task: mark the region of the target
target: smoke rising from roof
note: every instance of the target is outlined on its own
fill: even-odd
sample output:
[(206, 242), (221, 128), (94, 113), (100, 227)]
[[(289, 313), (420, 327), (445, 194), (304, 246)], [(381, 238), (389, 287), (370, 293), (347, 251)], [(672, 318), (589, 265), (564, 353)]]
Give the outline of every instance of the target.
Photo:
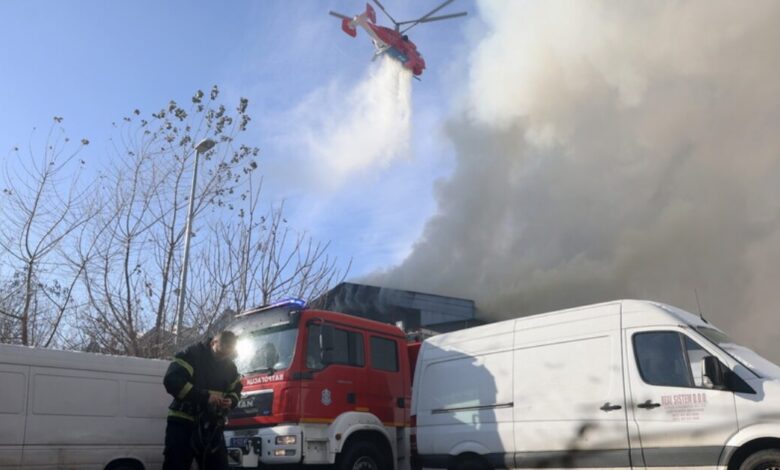
[(474, 298), (481, 309), (501, 317), (534, 313), (618, 298), (643, 298), (667, 302), (695, 312), (697, 290), (703, 312), (712, 322), (776, 360), (780, 359), (780, 336), (774, 322), (780, 295), (780, 95), (780, 1), (735, 2), (702, 0), (685, 2), (487, 2), (479, 5), (485, 33), (473, 46), (466, 98), (460, 113), (450, 118), (445, 128), (457, 151), (455, 174), (438, 187), (438, 211), (404, 263), (371, 280), (389, 286)]

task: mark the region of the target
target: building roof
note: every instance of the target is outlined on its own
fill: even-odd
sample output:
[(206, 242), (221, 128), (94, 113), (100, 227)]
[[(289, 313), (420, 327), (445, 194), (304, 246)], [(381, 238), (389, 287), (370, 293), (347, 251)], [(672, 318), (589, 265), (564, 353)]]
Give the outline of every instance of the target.
[(408, 331), (418, 329), (423, 327), (438, 331), (435, 325), (446, 324), (452, 327), (458, 324), (473, 326), (475, 321), (476, 308), (473, 300), (420, 292), (345, 282), (338, 285), (310, 304), (314, 308), (320, 308), (389, 323), (403, 322), (404, 329)]

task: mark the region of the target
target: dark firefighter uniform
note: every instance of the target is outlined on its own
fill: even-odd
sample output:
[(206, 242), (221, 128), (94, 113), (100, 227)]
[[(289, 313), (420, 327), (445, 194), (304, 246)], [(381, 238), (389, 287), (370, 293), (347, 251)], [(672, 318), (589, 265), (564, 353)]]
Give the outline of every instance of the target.
[(217, 429), (218, 435), (207, 436), (209, 449), (204, 449), (204, 435), (214, 428), (202, 429), (205, 420), (214, 419), (219, 413), (208, 407), (209, 392), (216, 392), (231, 400), (231, 409), (237, 405), (242, 387), (241, 381), (235, 365), (230, 358), (220, 359), (212, 351), (210, 339), (205, 342), (192, 345), (185, 350), (176, 354), (164, 377), (164, 384), (168, 393), (174, 397), (169, 407), (164, 450), (165, 457), (164, 470), (189, 469), (193, 458), (197, 460), (200, 468), (214, 470), (227, 468), (226, 450), (221, 428)]

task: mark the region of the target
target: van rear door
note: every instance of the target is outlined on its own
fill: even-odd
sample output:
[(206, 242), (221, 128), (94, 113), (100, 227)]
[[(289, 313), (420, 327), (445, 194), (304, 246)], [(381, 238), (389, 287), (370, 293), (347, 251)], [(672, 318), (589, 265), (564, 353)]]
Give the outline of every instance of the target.
[(647, 467), (674, 467), (691, 466), (715, 468), (726, 442), (738, 429), (733, 393), (725, 390), (716, 390), (705, 387), (701, 364), (705, 356), (719, 356), (710, 346), (697, 341), (681, 327), (654, 328), (626, 329), (625, 343), (629, 360), (628, 372), (632, 399), (629, 414), (639, 430), (644, 460)]
[(512, 373), (513, 341), (512, 320), (447, 334), (428, 340), (423, 344), (418, 362), (414, 396), (416, 411), (416, 437), (422, 467), (447, 468), (454, 463), (453, 458), (467, 454), (479, 454), (494, 468), (509, 468), (513, 467), (514, 443), (512, 413), (512, 400), (513, 378)]
[(0, 429), (0, 468), (20, 468), (21, 464), (25, 425), (27, 394), (27, 375), (29, 371), (29, 367), (10, 364), (0, 364), (0, 415), (1, 424)]

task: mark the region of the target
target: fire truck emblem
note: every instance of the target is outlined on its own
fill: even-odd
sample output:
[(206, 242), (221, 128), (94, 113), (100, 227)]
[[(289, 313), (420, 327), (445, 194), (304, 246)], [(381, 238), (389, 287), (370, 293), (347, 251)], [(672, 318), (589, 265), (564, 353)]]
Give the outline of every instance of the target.
[(323, 389), (321, 396), (321, 403), (326, 406), (328, 406), (332, 404), (332, 399), (330, 390), (326, 389)]

